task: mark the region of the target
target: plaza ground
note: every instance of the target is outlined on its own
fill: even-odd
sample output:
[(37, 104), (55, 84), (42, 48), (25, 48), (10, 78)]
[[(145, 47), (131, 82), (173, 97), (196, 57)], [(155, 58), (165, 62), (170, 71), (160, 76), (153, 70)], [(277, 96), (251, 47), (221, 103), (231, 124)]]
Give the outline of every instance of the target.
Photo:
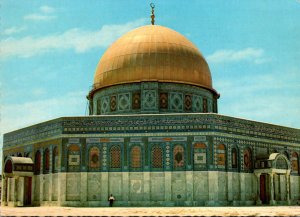
[(95, 208), (71, 207), (15, 207), (17, 208), (9, 207), (0, 207), (0, 216), (300, 216), (300, 206), (263, 206), (259, 207), (158, 207), (151, 208), (147, 207), (132, 208), (134, 207), (126, 208), (115, 207), (109, 208), (101, 208), (93, 207)]

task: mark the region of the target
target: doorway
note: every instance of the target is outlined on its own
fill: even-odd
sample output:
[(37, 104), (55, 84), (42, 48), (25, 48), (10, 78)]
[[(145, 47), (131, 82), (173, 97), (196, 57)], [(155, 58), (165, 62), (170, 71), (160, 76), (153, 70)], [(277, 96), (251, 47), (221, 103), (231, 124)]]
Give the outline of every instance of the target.
[(31, 205), (31, 201), (32, 185), (32, 177), (24, 177), (24, 206), (26, 206)]
[(266, 187), (266, 176), (265, 174), (261, 174), (260, 177), (260, 199), (264, 205), (265, 204), (267, 203)]

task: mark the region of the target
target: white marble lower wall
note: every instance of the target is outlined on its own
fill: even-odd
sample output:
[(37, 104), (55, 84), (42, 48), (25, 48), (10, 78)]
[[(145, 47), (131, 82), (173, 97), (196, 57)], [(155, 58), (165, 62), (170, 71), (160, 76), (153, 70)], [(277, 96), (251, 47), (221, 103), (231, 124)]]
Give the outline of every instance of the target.
[[(240, 173), (209, 171), (183, 171), (181, 172), (100, 172), (78, 173), (62, 173), (34, 176), (34, 187), (33, 199), (37, 204), (42, 205), (81, 206), (108, 206), (108, 196), (112, 194), (116, 197), (115, 206), (201, 206), (234, 205), (254, 205), (257, 199), (257, 180), (255, 175), (250, 173)], [(285, 177), (278, 176), (274, 178), (275, 200), (280, 204), (286, 200), (286, 192)], [(300, 200), (300, 176), (291, 176), (291, 203), (294, 204)], [(14, 180), (12, 178), (9, 183), (9, 188), (13, 189)], [(11, 199), (14, 196), (10, 195)]]
[[(254, 204), (256, 199), (256, 180), (254, 174), (244, 173), (232, 173), (211, 171), (187, 172), (184, 171), (180, 172), (131, 172), (87, 173), (86, 180), (83, 180), (83, 174), (75, 173), (66, 173), (66, 201), (62, 202), (63, 204), (76, 205), (78, 204), (90, 206), (107, 206), (108, 195), (113, 194), (116, 199), (115, 204), (118, 206), (141, 206), (145, 205), (150, 206), (183, 206), (220, 205), (232, 205), (236, 204), (241, 205)], [(82, 196), (83, 189), (86, 189), (85, 197)], [(241, 179), (245, 183), (238, 184)]]
[(300, 176), (290, 176), (291, 190), (291, 198), (293, 202), (294, 200), (294, 204), (300, 204)]
[(57, 174), (52, 174), (52, 196), (51, 200), (53, 201), (57, 201), (58, 199), (58, 174), (56, 173)]

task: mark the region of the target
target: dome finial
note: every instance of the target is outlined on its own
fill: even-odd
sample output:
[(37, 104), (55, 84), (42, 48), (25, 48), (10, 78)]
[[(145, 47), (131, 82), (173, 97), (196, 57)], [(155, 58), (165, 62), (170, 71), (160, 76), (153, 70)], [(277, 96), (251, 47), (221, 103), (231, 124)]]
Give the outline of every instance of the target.
[(150, 6), (152, 9), (151, 22), (153, 26), (154, 24), (155, 20), (154, 17), (155, 19), (154, 10), (155, 6), (154, 3), (151, 3)]

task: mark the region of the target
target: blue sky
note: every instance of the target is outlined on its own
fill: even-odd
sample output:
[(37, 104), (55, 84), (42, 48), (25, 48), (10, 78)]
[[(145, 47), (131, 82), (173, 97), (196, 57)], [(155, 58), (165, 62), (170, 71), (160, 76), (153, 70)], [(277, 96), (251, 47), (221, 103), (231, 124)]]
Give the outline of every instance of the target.
[[(62, 116), (81, 116), (86, 114), (86, 96), (93, 81), (94, 72), (99, 59), (110, 44), (124, 33), (139, 26), (150, 24), (150, 1), (133, 0), (105, 1), (54, 0), (48, 1), (7, 1), (1, 1), (0, 67), (1, 109), (1, 134), (33, 124)], [(207, 59), (212, 73), (214, 87), (221, 95), (219, 102), (219, 113), (226, 115), (292, 127), (300, 129), (300, 0), (294, 0), (199, 0), (195, 1), (155, 0), (156, 24), (171, 28), (183, 34), (196, 45)]]

